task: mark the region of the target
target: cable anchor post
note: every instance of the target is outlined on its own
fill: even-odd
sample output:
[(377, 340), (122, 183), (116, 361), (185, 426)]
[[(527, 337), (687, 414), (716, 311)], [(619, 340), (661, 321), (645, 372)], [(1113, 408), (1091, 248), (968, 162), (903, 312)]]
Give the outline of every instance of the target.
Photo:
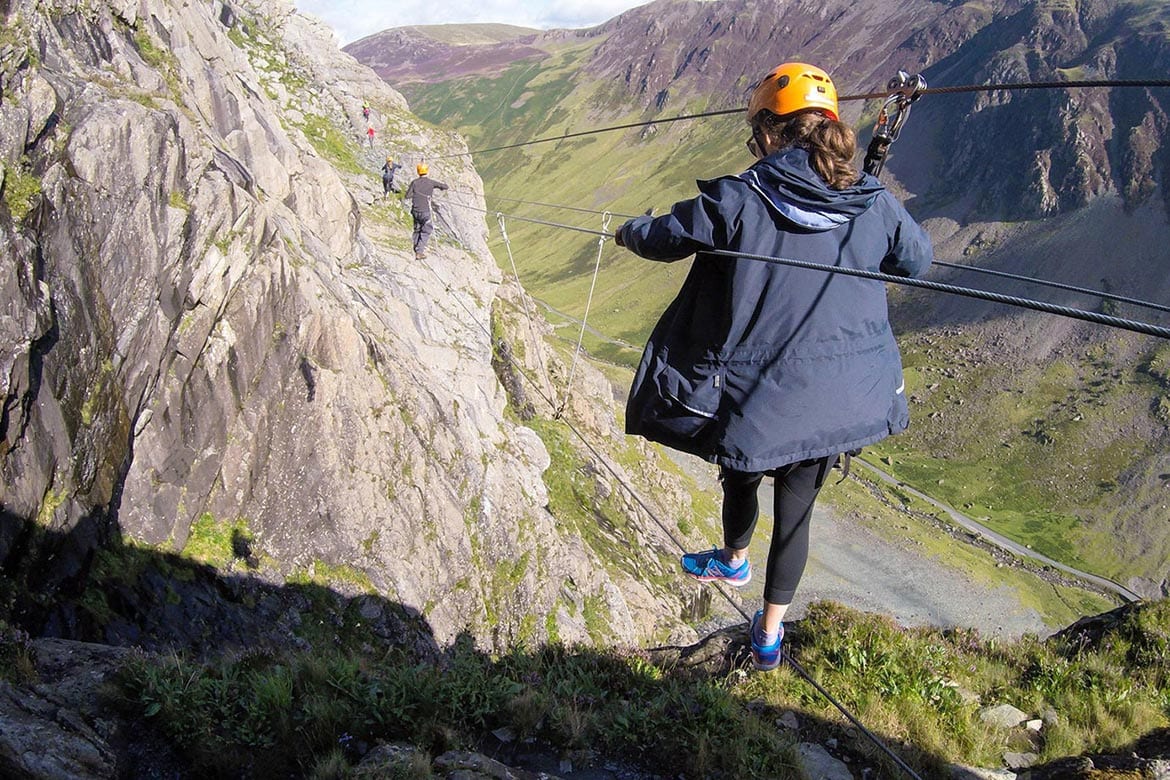
[(880, 175), (890, 146), (896, 141), (910, 112), (911, 105), (919, 99), (927, 86), (925, 79), (920, 75), (911, 75), (899, 69), (896, 76), (887, 83), (888, 95), (879, 113), (863, 164), (864, 171), (874, 176)]

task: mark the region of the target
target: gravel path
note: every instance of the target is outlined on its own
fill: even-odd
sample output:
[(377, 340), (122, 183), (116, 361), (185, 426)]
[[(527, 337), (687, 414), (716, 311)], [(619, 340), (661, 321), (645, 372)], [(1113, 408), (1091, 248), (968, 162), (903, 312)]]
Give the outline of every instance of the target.
[[(1045, 636), (1051, 633), (1037, 612), (1022, 605), (1011, 587), (990, 587), (940, 560), (919, 554), (915, 549), (888, 540), (868, 529), (841, 518), (822, 502), (814, 508), (811, 532), (809, 562), (787, 620), (802, 617), (811, 602), (830, 599), (860, 610), (889, 615), (903, 626), (975, 627), (985, 636), (1016, 638), (1027, 632)], [(760, 487), (761, 516), (750, 553), (754, 568), (752, 582), (737, 591), (724, 587), (740, 596), (749, 615), (761, 604), (766, 554), (771, 537), (772, 486), (769, 478)], [(682, 454), (672, 453), (672, 457), (704, 486), (719, 495), (714, 466)], [(711, 603), (718, 616), (712, 622), (722, 625), (744, 622), (742, 616), (717, 594)]]

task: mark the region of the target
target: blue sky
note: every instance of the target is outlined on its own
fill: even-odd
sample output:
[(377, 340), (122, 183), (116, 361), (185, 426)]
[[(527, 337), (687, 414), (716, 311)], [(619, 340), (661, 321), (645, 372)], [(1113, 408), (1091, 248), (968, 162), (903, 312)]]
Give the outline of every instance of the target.
[(367, 0), (294, 0), (298, 10), (320, 18), (334, 29), (343, 45), (391, 27), (426, 24), (483, 22), (504, 23), (536, 28), (578, 28), (592, 26), (609, 19), (630, 8), (643, 4), (648, 0), (397, 0), (387, 3)]

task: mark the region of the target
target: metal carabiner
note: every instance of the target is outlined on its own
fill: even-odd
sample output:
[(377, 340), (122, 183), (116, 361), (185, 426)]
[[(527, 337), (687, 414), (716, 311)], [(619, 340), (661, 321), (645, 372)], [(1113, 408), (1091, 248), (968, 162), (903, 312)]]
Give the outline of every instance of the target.
[(880, 174), (889, 147), (898, 137), (904, 123), (910, 112), (911, 104), (917, 101), (927, 86), (924, 78), (920, 75), (911, 75), (899, 69), (896, 76), (887, 83), (887, 90), (891, 92), (883, 104), (875, 124), (872, 138), (864, 162), (864, 170), (875, 176)]
[(890, 142), (897, 140), (901, 128), (909, 114), (911, 105), (921, 97), (922, 92), (927, 87), (925, 79), (920, 75), (911, 75), (899, 69), (896, 76), (888, 82), (887, 89), (892, 91), (883, 105), (875, 125), (874, 135)]

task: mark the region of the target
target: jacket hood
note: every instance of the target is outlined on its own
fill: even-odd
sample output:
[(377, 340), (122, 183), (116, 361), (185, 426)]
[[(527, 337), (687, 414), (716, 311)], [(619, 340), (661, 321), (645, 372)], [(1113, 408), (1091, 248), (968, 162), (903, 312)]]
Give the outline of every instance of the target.
[(831, 230), (856, 218), (870, 207), (884, 187), (874, 176), (865, 173), (855, 185), (843, 190), (830, 189), (810, 166), (808, 151), (798, 148), (790, 148), (775, 153), (759, 161), (738, 177), (763, 198), (772, 210), (799, 227), (813, 231)]

